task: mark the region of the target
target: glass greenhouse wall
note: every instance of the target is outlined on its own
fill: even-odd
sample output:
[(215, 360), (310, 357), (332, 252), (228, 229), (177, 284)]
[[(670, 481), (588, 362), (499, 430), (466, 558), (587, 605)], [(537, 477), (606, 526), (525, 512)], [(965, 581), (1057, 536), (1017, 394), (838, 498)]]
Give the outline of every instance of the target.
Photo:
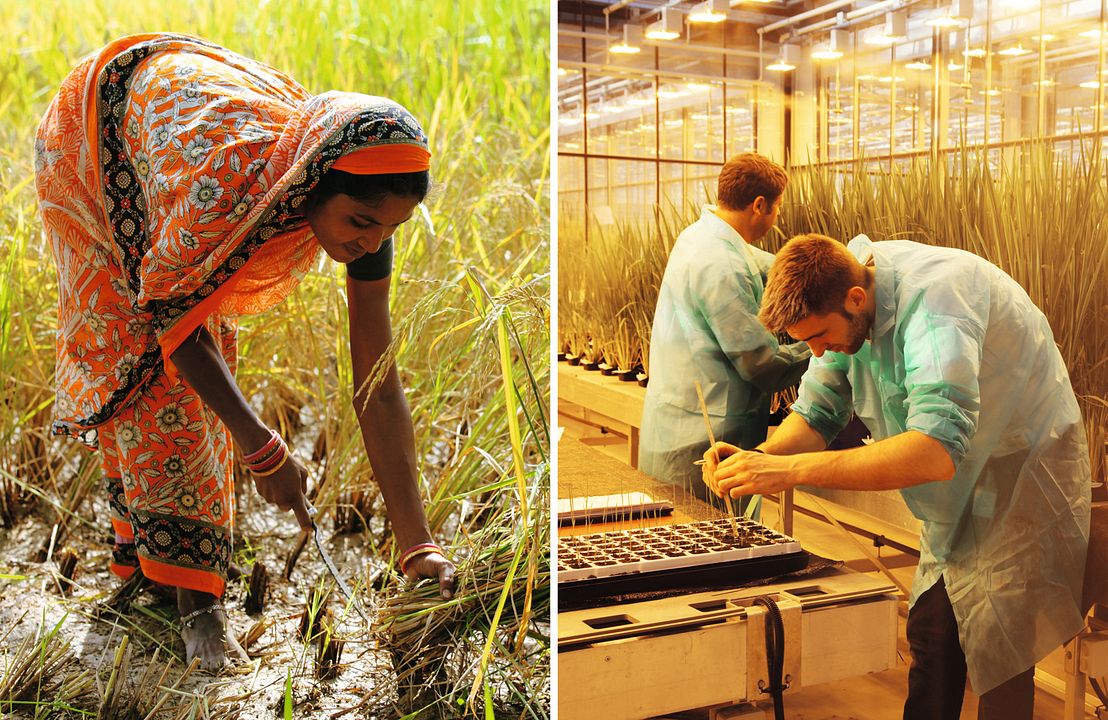
[[(972, 0), (858, 3), (843, 0), (806, 4), (735, 3), (723, 22), (699, 24), (688, 21), (692, 3), (667, 1), (599, 2), (570, 0), (558, 3), (558, 130), (560, 223), (588, 236), (620, 222), (650, 219), (654, 207), (700, 205), (714, 196), (715, 177), (727, 156), (752, 149), (793, 166), (865, 162), (886, 167), (905, 164), (912, 157), (973, 146), (987, 147), (993, 164), (1015, 156), (1028, 138), (1043, 138), (1054, 144), (1059, 157), (1075, 156), (1104, 139), (1105, 81), (1105, 0)], [(675, 39), (650, 39), (646, 34), (661, 21), (664, 8)]]
[(1083, 411), (1096, 481), (1108, 478), (1108, 363), (1108, 284), (1094, 280), (1108, 272), (1108, 209), (1105, 98), (1108, 0), (976, 0), (780, 3), (731, 2), (721, 22), (705, 25), (674, 21), (674, 39), (648, 39), (645, 33), (667, 16), (692, 10), (691, 0), (565, 0), (558, 5), (559, 349), (569, 357), (610, 360), (620, 368), (641, 365), (647, 376), (651, 322), (661, 279), (673, 241), (715, 194), (716, 176), (728, 156), (753, 149), (789, 166), (790, 183), (776, 229), (763, 243), (771, 251), (790, 235), (817, 231), (843, 240), (864, 232), (876, 241), (895, 237), (968, 250), (995, 263), (1020, 283), (1051, 322)]

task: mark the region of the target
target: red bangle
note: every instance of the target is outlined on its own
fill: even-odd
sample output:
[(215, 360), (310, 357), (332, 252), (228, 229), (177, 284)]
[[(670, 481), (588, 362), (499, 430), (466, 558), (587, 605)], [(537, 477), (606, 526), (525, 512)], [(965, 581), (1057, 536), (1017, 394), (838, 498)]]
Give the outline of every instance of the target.
[(411, 547), (402, 554), (399, 561), (401, 572), (407, 574), (407, 564), (414, 558), (424, 554), (435, 553), (443, 554), (442, 548), (434, 543), (421, 543)]
[(289, 451), (285, 443), (281, 441), (274, 452), (273, 452), (264, 459), (258, 462), (247, 464), (250, 471), (254, 473), (265, 472), (283, 464), (289, 455)]
[(280, 436), (276, 431), (271, 429), (269, 440), (258, 450), (248, 454), (244, 454), (243, 459), (247, 464), (252, 464), (256, 463), (265, 457), (268, 452), (273, 450), (278, 446), (281, 440)]

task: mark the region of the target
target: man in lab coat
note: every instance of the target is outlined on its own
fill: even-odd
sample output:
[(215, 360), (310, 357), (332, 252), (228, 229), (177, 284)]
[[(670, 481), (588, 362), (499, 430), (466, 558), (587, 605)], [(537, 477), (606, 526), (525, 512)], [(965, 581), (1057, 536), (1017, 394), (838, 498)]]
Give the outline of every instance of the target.
[[(795, 485), (864, 490), (899, 488), (909, 508), (922, 522), (921, 555), (912, 593), (907, 632), (913, 658), (904, 718), (958, 718), (967, 672), (980, 701), (979, 718), (1032, 718), (1034, 664), (1082, 629), (1081, 587), (1088, 541), (1091, 477), (1088, 450), (1079, 407), (1047, 320), (1017, 283), (990, 263), (967, 252), (900, 241), (873, 242), (859, 235), (846, 247), (828, 237), (810, 235), (793, 238), (779, 253), (769, 276), (759, 317), (765, 326), (807, 342), (815, 354), (789, 418), (757, 454), (721, 445), (718, 469), (707, 455), (704, 480), (731, 496), (777, 492)], [(842, 452), (823, 451), (854, 411), (863, 420), (877, 442)]]
[(769, 159), (751, 152), (732, 157), (724, 166), (718, 179), (717, 206), (705, 205), (701, 217), (679, 235), (667, 263), (654, 316), (650, 346), (650, 378), (645, 398), (640, 437), (639, 469), (660, 480), (681, 485), (706, 498), (700, 470), (696, 465), (709, 441), (695, 386), (700, 381), (716, 438), (749, 449), (766, 438), (771, 393), (799, 382), (811, 353), (803, 343), (782, 345), (756, 321), (765, 276), (774, 255), (752, 246), (770, 231), (776, 221), (787, 179), (784, 169)]

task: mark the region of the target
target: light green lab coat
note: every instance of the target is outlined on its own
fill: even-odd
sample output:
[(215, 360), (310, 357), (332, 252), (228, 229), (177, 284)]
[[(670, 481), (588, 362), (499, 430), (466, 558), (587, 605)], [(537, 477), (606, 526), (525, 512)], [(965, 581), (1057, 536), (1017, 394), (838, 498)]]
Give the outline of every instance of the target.
[(900, 241), (873, 242), (861, 235), (850, 242), (849, 249), (862, 263), (874, 258), (876, 314), (872, 336), (854, 356), (831, 352), (812, 360), (793, 409), (829, 442), (855, 411), (877, 441), (913, 429), (941, 442), (957, 466), (953, 480), (917, 485), (900, 491), (910, 509), (922, 521), (921, 556), (910, 603), (943, 577), (951, 601), (974, 690), (980, 695), (1030, 667), (1083, 628), (1080, 600), (1089, 529), (1091, 476), (1086, 438), (1078, 405), (1048, 321), (1017, 283), (993, 265), (970, 253)]
[(757, 315), (764, 288), (764, 279), (774, 255), (749, 245), (733, 228), (713, 213), (715, 206), (705, 206), (701, 218), (679, 234), (667, 263), (654, 316), (650, 346), (650, 377), (646, 393), (640, 435), (639, 469), (660, 480), (689, 487), (704, 497), (700, 468), (692, 464), (709, 448), (708, 438), (694, 383), (701, 382), (716, 439), (749, 448), (765, 440), (772, 392), (799, 382), (811, 353), (804, 343), (782, 345), (758, 322)]

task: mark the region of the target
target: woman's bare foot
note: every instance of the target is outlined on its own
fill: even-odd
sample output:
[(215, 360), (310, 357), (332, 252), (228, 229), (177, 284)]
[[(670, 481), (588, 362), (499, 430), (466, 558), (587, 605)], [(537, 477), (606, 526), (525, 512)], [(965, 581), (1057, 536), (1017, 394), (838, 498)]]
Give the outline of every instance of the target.
[(227, 617), (215, 596), (209, 593), (177, 588), (178, 609), (182, 620), (181, 636), (185, 644), (187, 664), (198, 657), (204, 670), (217, 671), (233, 662), (249, 660), (246, 654), (228, 629)]

